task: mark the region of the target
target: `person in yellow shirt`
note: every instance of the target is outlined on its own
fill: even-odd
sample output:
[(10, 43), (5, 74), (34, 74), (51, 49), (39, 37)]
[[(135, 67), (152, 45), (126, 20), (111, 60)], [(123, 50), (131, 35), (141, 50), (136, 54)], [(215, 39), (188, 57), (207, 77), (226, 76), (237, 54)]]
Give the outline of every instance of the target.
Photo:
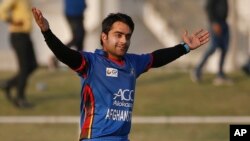
[[(37, 63), (32, 41), (30, 35), (32, 28), (32, 15), (30, 11), (31, 7), (31, 0), (3, 0), (0, 4), (0, 19), (8, 24), (9, 28), (8, 29), (10, 33), (9, 37), (11, 45), (14, 50), (17, 59), (18, 67), (18, 73), (8, 80), (0, 82), (0, 88), (5, 91), (6, 97), (18, 107), (21, 108), (27, 108), (32, 107), (32, 104), (27, 101), (26, 95), (25, 91), (28, 79), (31, 74), (37, 67)], [(11, 93), (12, 88), (16, 88), (16, 98)]]

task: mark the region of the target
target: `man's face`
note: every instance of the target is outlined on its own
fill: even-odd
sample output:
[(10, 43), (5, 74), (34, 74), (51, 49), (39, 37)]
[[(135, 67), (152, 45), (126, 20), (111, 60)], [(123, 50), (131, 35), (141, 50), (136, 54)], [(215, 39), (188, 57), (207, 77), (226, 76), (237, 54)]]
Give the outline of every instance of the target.
[(103, 49), (108, 53), (108, 57), (110, 57), (114, 59), (121, 59), (126, 53), (130, 45), (130, 39), (132, 34), (130, 29), (128, 25), (122, 22), (118, 22), (120, 21), (116, 22), (112, 25), (111, 30), (107, 33), (109, 34), (102, 33), (101, 37), (103, 42)]

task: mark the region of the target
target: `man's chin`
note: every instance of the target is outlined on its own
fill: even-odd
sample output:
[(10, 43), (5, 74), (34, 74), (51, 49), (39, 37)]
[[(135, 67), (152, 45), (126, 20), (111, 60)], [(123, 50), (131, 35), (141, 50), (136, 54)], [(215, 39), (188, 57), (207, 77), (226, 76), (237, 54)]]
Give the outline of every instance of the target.
[(126, 50), (118, 50), (120, 51), (116, 53), (120, 56), (124, 56), (127, 52)]
[(122, 51), (124, 52), (120, 52), (119, 55), (119, 56), (123, 56), (128, 52), (126, 51)]

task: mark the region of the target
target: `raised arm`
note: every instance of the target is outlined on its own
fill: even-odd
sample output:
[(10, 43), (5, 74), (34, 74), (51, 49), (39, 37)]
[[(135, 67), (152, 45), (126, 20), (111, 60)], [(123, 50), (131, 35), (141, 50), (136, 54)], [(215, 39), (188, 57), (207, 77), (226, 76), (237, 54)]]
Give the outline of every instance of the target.
[(175, 47), (167, 48), (160, 49), (153, 52), (152, 53), (153, 59), (152, 66), (150, 67), (155, 68), (160, 67), (169, 63), (173, 61), (183, 55), (187, 53), (191, 50), (193, 50), (205, 44), (209, 41), (209, 32), (205, 30), (201, 29), (191, 35), (190, 36), (186, 30), (182, 36), (183, 44), (176, 45)]
[(48, 21), (44, 18), (42, 13), (39, 9), (35, 8), (32, 8), (32, 12), (34, 17), (37, 24), (40, 28), (44, 36), (46, 42), (48, 46), (55, 55), (59, 60), (67, 65), (71, 68), (74, 69), (78, 69), (81, 65), (83, 61), (82, 59), (83, 59), (80, 53), (74, 50), (72, 50), (66, 46), (54, 35), (50, 29)]

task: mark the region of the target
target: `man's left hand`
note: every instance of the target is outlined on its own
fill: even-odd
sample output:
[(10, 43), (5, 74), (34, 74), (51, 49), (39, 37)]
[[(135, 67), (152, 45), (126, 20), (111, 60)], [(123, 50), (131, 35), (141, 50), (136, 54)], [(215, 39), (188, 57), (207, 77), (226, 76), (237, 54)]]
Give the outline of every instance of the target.
[(196, 31), (198, 32), (192, 33), (190, 36), (186, 30), (182, 36), (183, 41), (189, 46), (190, 50), (193, 50), (201, 46), (202, 45), (206, 44), (209, 40), (209, 38), (210, 36), (208, 31), (201, 29), (200, 30)]

